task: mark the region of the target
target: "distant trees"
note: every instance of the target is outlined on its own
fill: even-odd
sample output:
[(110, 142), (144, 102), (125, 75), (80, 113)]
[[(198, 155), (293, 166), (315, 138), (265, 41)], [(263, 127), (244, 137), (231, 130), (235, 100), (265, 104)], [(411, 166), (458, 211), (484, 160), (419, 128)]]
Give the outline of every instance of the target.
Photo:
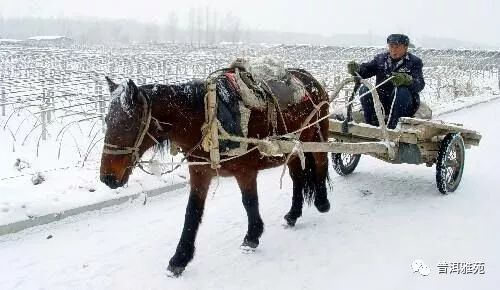
[[(185, 42), (198, 46), (214, 44), (221, 41), (236, 42), (241, 41), (242, 26), (240, 18), (230, 13), (220, 17), (216, 9), (209, 6), (193, 7), (188, 10), (187, 19), (182, 17), (175, 11), (171, 11), (161, 25), (149, 23), (143, 23), (133, 20), (79, 19), (69, 18), (51, 18), (47, 19), (39, 18), (0, 18), (0, 38), (16, 38), (23, 39), (38, 35), (64, 35), (83, 43), (119, 43), (142, 42)], [(180, 18), (184, 19), (182, 24)]]
[(0, 12), (0, 39), (4, 37), (4, 26), (5, 26), (3, 17)]
[(236, 17), (230, 13), (227, 13), (224, 21), (225, 27), (226, 39), (234, 43), (240, 41), (240, 18)]
[(169, 13), (168, 18), (166, 22), (166, 34), (167, 40), (173, 43), (177, 42), (177, 36), (179, 28), (179, 21), (178, 16), (176, 12), (173, 11)]
[(195, 10), (194, 8), (190, 8), (189, 11), (188, 19), (189, 41), (192, 46), (193, 44), (194, 39), (195, 21)]
[(227, 41), (236, 42), (240, 41), (240, 19), (230, 13), (225, 15), (220, 22), (218, 17), (217, 10), (207, 6), (205, 8), (199, 7), (189, 9), (187, 29), (189, 37), (189, 43), (192, 45), (196, 44), (196, 45), (200, 46), (204, 44), (207, 45), (213, 44), (219, 41)]

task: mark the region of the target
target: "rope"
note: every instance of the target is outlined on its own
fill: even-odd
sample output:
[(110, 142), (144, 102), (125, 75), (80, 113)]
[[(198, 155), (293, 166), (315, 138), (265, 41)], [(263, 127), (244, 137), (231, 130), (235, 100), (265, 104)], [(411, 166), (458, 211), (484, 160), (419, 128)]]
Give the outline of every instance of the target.
[[(386, 80), (365, 93), (359, 96), (355, 99), (350, 102), (349, 102), (345, 105), (348, 105), (370, 93), (371, 93), (377, 89), (379, 87), (386, 83), (391, 79), (393, 78), (392, 76)], [(304, 130), (312, 126), (317, 124), (323, 120), (328, 118), (333, 115), (335, 114), (333, 113), (329, 113), (329, 114), (319, 119), (315, 122), (306, 126), (291, 133), (291, 134), (295, 134)], [(335, 100), (335, 96), (333, 96), (329, 102), (333, 101), (334, 98)], [(345, 86), (345, 85), (346, 84), (342, 85)], [(347, 79), (350, 80), (352, 79)]]
[(285, 174), (286, 168), (286, 166), (289, 162), (291, 158), (294, 154), (297, 154), (299, 157), (301, 162), (301, 166), (303, 170), (305, 167), (305, 158), (304, 154), (300, 141), (296, 140), (295, 141), (296, 143), (291, 153), (289, 153), (285, 161), (282, 172), (280, 178), (280, 189), (282, 189), (283, 178)]

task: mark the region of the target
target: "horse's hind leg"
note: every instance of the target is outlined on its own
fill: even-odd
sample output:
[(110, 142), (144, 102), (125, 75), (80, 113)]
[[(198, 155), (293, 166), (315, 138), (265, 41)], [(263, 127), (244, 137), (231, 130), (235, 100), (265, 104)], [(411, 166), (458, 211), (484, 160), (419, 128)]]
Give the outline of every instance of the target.
[(330, 203), (327, 196), (328, 167), (328, 157), (327, 153), (322, 152), (318, 153), (312, 153), (314, 159), (315, 165), (315, 172), (314, 176), (316, 180), (315, 179), (316, 186), (315, 184), (316, 189), (314, 203), (315, 207), (317, 208), (319, 212), (328, 212), (330, 208)]
[(302, 169), (299, 158), (292, 158), (289, 163), (289, 172), (293, 182), (293, 188), (292, 205), (290, 210), (284, 217), (289, 226), (294, 226), (297, 219), (301, 216), (303, 204), (305, 199), (311, 203), (314, 199), (314, 204), (319, 212), (328, 212), (330, 208), (330, 204), (327, 195), (328, 161), (327, 153), (305, 153), (305, 168)]
[(288, 213), (284, 217), (284, 218), (289, 226), (294, 226), (297, 220), (302, 214), (302, 209), (304, 201), (303, 193), (304, 185), (304, 174), (300, 163), (300, 159), (296, 158), (292, 158), (288, 165), (289, 171), (293, 184), (292, 206)]
[(194, 166), (190, 166), (190, 182), (191, 188), (188, 202), (186, 210), (183, 231), (174, 256), (170, 259), (168, 269), (169, 275), (178, 276), (182, 273), (187, 265), (193, 259), (195, 248), (195, 241), (198, 229), (201, 222), (204, 209), (205, 200), (211, 179), (211, 173), (200, 167)]
[(259, 212), (259, 207), (257, 189), (257, 171), (246, 171), (243, 173), (235, 175), (237, 181), (241, 191), (242, 195), (242, 201), (247, 214), (248, 220), (248, 226), (247, 233), (242, 244), (242, 247), (248, 247), (254, 249), (259, 245), (259, 240), (264, 230), (264, 225)]

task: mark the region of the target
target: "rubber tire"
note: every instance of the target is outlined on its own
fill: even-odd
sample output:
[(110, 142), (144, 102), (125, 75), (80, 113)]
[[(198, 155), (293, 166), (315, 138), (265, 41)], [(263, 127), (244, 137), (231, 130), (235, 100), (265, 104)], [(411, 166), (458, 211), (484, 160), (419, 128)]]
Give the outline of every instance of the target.
[(337, 173), (338, 174), (342, 176), (346, 176), (350, 174), (354, 171), (358, 164), (361, 156), (360, 154), (348, 154), (353, 156), (351, 157), (353, 158), (349, 164), (344, 164), (342, 157), (342, 155), (347, 154), (345, 153), (332, 153), (331, 155), (333, 166), (333, 168)]
[[(436, 164), (436, 181), (438, 190), (443, 194), (447, 194), (456, 190), (460, 184), (464, 168), (465, 158), (465, 148), (463, 139), (460, 134), (456, 133), (447, 134), (441, 143)], [(446, 182), (446, 168), (445, 164), (447, 160), (447, 156), (450, 151), (456, 144), (457, 148), (457, 154), (461, 155), (461, 161), (458, 166), (459, 170), (452, 175), (454, 175), (451, 183)]]

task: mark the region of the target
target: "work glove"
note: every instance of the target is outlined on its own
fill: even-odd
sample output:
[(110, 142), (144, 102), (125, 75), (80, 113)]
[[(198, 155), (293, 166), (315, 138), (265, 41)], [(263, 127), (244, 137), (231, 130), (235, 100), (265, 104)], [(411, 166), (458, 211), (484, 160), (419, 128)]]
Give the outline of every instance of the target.
[(350, 61), (347, 65), (347, 69), (349, 74), (355, 76), (356, 74), (359, 70), (360, 66), (357, 62), (353, 61)]
[(411, 85), (413, 81), (411, 75), (410, 75), (406, 73), (394, 73), (392, 74), (393, 78), (391, 80), (393, 84), (395, 87), (404, 86), (409, 86)]

